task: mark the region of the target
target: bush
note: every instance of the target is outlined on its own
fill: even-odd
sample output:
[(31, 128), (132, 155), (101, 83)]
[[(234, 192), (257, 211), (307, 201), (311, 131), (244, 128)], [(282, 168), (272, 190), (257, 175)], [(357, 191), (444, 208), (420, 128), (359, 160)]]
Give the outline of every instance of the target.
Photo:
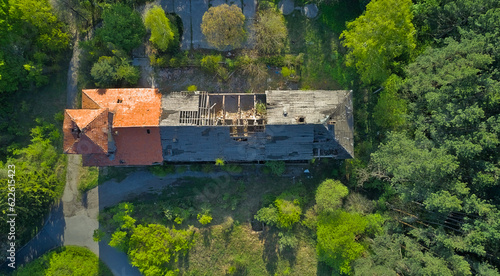
[(187, 87), (187, 91), (192, 92), (197, 91), (198, 89), (196, 85), (191, 85)]
[(290, 200), (278, 198), (275, 202), (276, 207), (278, 212), (278, 227), (288, 229), (292, 227), (296, 223), (300, 221), (300, 217), (302, 213), (302, 211), (298, 200)]
[(165, 13), (163, 9), (159, 6), (153, 5), (151, 9), (146, 13), (145, 20), (145, 25), (147, 29), (151, 30), (151, 35), (150, 40), (158, 49), (162, 51), (166, 51), (170, 47), (172, 47), (178, 44), (179, 35), (176, 26), (170, 22)]
[(315, 196), (317, 207), (320, 212), (333, 212), (337, 209), (342, 205), (342, 199), (347, 196), (349, 192), (347, 187), (343, 185), (340, 181), (336, 181), (331, 179), (327, 179), (320, 184), (316, 191), (316, 198)]
[(281, 72), (284, 78), (285, 77), (293, 77), (295, 74), (295, 70), (285, 66), (286, 67), (282, 67), (282, 71)]
[(225, 165), (225, 161), (221, 158), (217, 158), (215, 161), (215, 165), (218, 166), (223, 166)]
[(17, 268), (13, 275), (18, 276), (47, 275), (63, 275), (86, 276), (112, 276), (113, 274), (109, 269), (96, 255), (86, 248), (75, 246), (65, 246), (56, 249), (45, 254), (24, 266)]
[(219, 55), (208, 55), (202, 58), (201, 61), (200, 66), (201, 64), (202, 69), (209, 73), (216, 73), (221, 64), (218, 64), (222, 61), (222, 57), (219, 53)]
[(278, 176), (280, 176), (284, 173), (286, 168), (285, 166), (285, 162), (283, 161), (267, 161), (265, 164), (266, 167), (270, 168), (272, 173)]
[(229, 46), (234, 47), (240, 47), (246, 38), (246, 33), (244, 28), (245, 18), (240, 8), (235, 5), (222, 4), (218, 6), (209, 8), (207, 12), (203, 15), (201, 27), (202, 31), (208, 42), (210, 44), (221, 50), (225, 49)]
[(213, 219), (211, 215), (209, 214), (203, 214), (199, 213), (197, 216), (198, 221), (203, 225), (209, 224), (212, 220)]
[(256, 111), (259, 115), (264, 116), (267, 114), (267, 108), (265, 104), (261, 102), (258, 102), (256, 105)]

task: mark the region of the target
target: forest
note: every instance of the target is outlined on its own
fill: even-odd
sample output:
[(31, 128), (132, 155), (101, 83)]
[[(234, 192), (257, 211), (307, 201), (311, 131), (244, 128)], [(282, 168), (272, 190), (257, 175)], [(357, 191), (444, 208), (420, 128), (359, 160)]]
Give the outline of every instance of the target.
[[(500, 275), (500, 48), (500, 1), (493, 0), (294, 0), (296, 7), (314, 3), (320, 11), (315, 18), (305, 18), (299, 10), (283, 16), (277, 0), (259, 0), (255, 16), (251, 23), (236, 5), (211, 6), (201, 20), (201, 30), (211, 48), (182, 50), (183, 25), (178, 15), (166, 12), (164, 7), (142, 0), (117, 1), (83, 0), (0, 0), (0, 209), (7, 210), (7, 165), (14, 164), (18, 170), (16, 191), (19, 204), (18, 217), (27, 222), (19, 229), (21, 245), (30, 240), (39, 230), (51, 206), (58, 201), (64, 188), (66, 159), (62, 152), (62, 111), (65, 107), (67, 66), (73, 49), (79, 55), (78, 88), (137, 87), (144, 81), (140, 67), (133, 64), (134, 57), (142, 53), (152, 67), (149, 78), (156, 79), (163, 93), (176, 89), (192, 91), (199, 89), (263, 93), (265, 89), (311, 89), (324, 90), (347, 89), (354, 91), (355, 158), (348, 160), (310, 160), (306, 165), (314, 177), (287, 178), (295, 164), (271, 161), (264, 164), (225, 164), (222, 159), (209, 164), (167, 164), (144, 169), (159, 177), (191, 171), (201, 173), (227, 173), (227, 178), (182, 178), (177, 185), (158, 194), (121, 203), (100, 213), (99, 218), (102, 227), (94, 232), (94, 240), (104, 242), (128, 254), (130, 263), (146, 275)], [(20, 276), (35, 271), (52, 271), (50, 258), (75, 258), (60, 249), (19, 270)], [(161, 76), (192, 68), (198, 76), (187, 82), (161, 81)], [(103, 182), (96, 179), (82, 193)], [(108, 275), (110, 271), (97, 269), (94, 275)], [(0, 231), (7, 232), (8, 226), (2, 221)]]

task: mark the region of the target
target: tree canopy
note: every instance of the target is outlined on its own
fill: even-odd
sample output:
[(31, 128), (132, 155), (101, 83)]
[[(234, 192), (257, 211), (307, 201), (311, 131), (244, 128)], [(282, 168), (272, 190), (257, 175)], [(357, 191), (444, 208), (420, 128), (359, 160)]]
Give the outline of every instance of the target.
[(412, 23), (411, 0), (372, 0), (366, 7), (366, 11), (354, 21), (347, 23), (347, 29), (341, 35), (344, 45), (349, 48), (349, 52), (346, 57), (346, 61), (347, 65), (356, 67), (364, 83), (382, 83), (391, 73), (394, 69), (399, 67), (400, 57), (407, 55), (416, 47), (415, 36), (415, 29)]
[(235, 48), (241, 47), (246, 37), (246, 32), (244, 28), (245, 17), (239, 7), (235, 5), (222, 4), (222, 5), (214, 7), (210, 7), (203, 17), (201, 25), (202, 32), (205, 36), (208, 43), (220, 50), (230, 47)]
[(255, 33), (255, 47), (260, 53), (265, 54), (279, 54), (283, 51), (288, 35), (288, 30), (285, 24), (285, 19), (281, 13), (272, 9), (267, 9), (258, 13), (256, 18), (252, 26)]
[(162, 51), (166, 51), (170, 46), (174, 46), (175, 43), (178, 43), (178, 33), (176, 28), (170, 21), (166, 16), (164, 10), (160, 6), (154, 5), (146, 14), (144, 22), (147, 29), (151, 30), (151, 35), (150, 40), (158, 49)]
[(142, 19), (138, 12), (123, 4), (113, 4), (104, 9), (102, 17), (103, 18), (102, 27), (96, 30), (96, 36), (105, 43), (110, 43), (128, 52), (140, 45), (146, 32)]

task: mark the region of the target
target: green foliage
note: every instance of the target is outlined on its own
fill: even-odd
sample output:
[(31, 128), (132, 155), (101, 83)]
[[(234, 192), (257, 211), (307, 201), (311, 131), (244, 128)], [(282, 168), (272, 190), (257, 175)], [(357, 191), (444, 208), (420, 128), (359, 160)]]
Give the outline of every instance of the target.
[(102, 56), (92, 67), (91, 72), (91, 76), (94, 78), (96, 86), (106, 88), (114, 86), (119, 82), (123, 82), (125, 84), (136, 84), (140, 77), (140, 72), (138, 68), (131, 65), (129, 60), (125, 59), (121, 59), (115, 56), (114, 57), (106, 56)]
[(127, 252), (128, 250), (128, 244), (129, 240), (128, 239), (127, 232), (123, 231), (115, 231), (112, 235), (111, 239), (109, 243), (110, 246), (115, 247), (123, 252)]
[(198, 89), (196, 85), (191, 85), (187, 87), (187, 91), (192, 92), (197, 91)]
[(166, 16), (164, 10), (160, 6), (154, 5), (147, 11), (145, 18), (145, 25), (147, 29), (151, 30), (151, 35), (150, 40), (158, 49), (162, 51), (166, 51), (170, 47), (174, 47), (179, 41), (179, 35), (177, 29), (170, 21)]
[(68, 49), (70, 37), (64, 30), (65, 26), (54, 14), (51, 6), (47, 0), (19, 0), (17, 1), (2, 1), (0, 7), (0, 95), (6, 92), (10, 93), (21, 89), (29, 89), (32, 84), (39, 87), (48, 83), (48, 72), (59, 71), (58, 64), (64, 56), (64, 51)]
[(84, 166), (80, 167), (80, 174), (78, 186), (78, 190), (80, 193), (84, 193), (98, 186), (99, 182), (99, 171), (98, 167), (87, 167)]
[(391, 182), (403, 196), (405, 200), (424, 200), (432, 193), (443, 189), (448, 190), (454, 194), (460, 194), (467, 193), (467, 189), (463, 183), (453, 180), (453, 176), (458, 168), (458, 163), (454, 156), (447, 154), (445, 150), (434, 148), (427, 149), (424, 143), (418, 143), (408, 138), (405, 134), (397, 133), (389, 133), (387, 142), (380, 145), (379, 149), (372, 156), (372, 161), (377, 165), (384, 169), (391, 177)]
[(284, 161), (266, 161), (265, 166), (271, 169), (271, 171), (274, 175), (281, 176), (285, 171), (286, 170), (285, 163)]
[(177, 272), (174, 266), (179, 260), (180, 257), (185, 256), (194, 244), (194, 230), (184, 230), (170, 229), (161, 225), (155, 224), (149, 224), (148, 226), (138, 224), (130, 238), (128, 255), (132, 265), (138, 267), (142, 274), (149, 276), (164, 275), (167, 273)]
[(106, 233), (100, 229), (95, 229), (93, 233), (93, 239), (95, 242), (99, 242), (101, 241), (104, 236), (105, 238)]
[(140, 45), (145, 34), (145, 27), (139, 13), (127, 6), (122, 4), (113, 4), (104, 9), (102, 17), (103, 18), (102, 27), (96, 30), (96, 35), (98, 39), (106, 44), (110, 43), (124, 50), (128, 53)]
[(397, 59), (404, 59), (416, 47), (415, 40), (415, 29), (412, 23), (411, 0), (376, 0), (370, 2), (367, 6), (365, 12), (355, 20), (347, 24), (347, 30), (342, 32), (343, 44), (350, 49), (346, 61), (347, 65), (356, 67), (364, 83), (382, 83), (395, 69), (397, 72), (399, 65)]
[[(61, 196), (64, 188), (66, 171), (65, 170), (65, 163), (66, 159), (64, 155), (60, 154), (60, 149), (56, 148), (53, 144), (57, 144), (62, 143), (59, 131), (55, 126), (47, 123), (43, 123), (37, 120), (40, 125), (31, 130), (31, 144), (24, 148), (19, 149), (15, 149), (13, 153), (14, 157), (9, 158), (5, 164), (0, 161), (0, 174), (6, 176), (0, 178), (0, 208), (7, 211), (9, 204), (7, 198), (9, 190), (8, 181), (8, 165), (15, 165), (15, 182), (16, 202), (21, 202), (24, 204), (16, 208), (17, 220), (24, 222), (16, 226), (16, 231), (17, 239), (23, 241), (27, 238), (32, 236), (35, 229), (49, 210), (50, 205)], [(0, 229), (8, 234), (9, 227), (5, 220), (0, 223)]]
[(148, 170), (156, 176), (161, 177), (165, 177), (166, 175), (175, 173), (175, 166), (171, 164), (165, 164), (161, 165), (158, 165), (150, 166), (149, 165)]
[(326, 213), (320, 216), (317, 232), (317, 249), (319, 260), (326, 263), (335, 269), (340, 274), (351, 274), (351, 262), (361, 256), (365, 249), (363, 245), (357, 241), (357, 236), (363, 234), (368, 225), (367, 219), (356, 213), (348, 213), (344, 211), (338, 211), (334, 213)]
[(264, 116), (267, 114), (267, 108), (265, 104), (261, 102), (258, 102), (256, 105), (256, 111), (259, 115)]
[(293, 77), (295, 74), (296, 73), (294, 69), (288, 68), (290, 67), (284, 66), (286, 67), (282, 67), (281, 73), (283, 76), (284, 77)]
[(207, 12), (203, 15), (201, 27), (202, 32), (206, 38), (208, 43), (221, 50), (227, 49), (228, 47), (237, 48), (242, 45), (246, 37), (246, 33), (244, 27), (245, 18), (239, 6), (223, 4), (215, 7), (210, 7)]
[(318, 210), (321, 212), (333, 212), (340, 207), (341, 207), (343, 198), (347, 196), (349, 192), (347, 187), (343, 185), (340, 181), (336, 181), (331, 179), (327, 179), (321, 183), (318, 187), (316, 191), (316, 197), (315, 197)]
[(219, 55), (210, 55), (204, 56), (201, 60), (201, 66), (205, 71), (209, 73), (213, 73), (217, 72), (217, 71), (220, 66), (220, 64), (218, 64), (222, 61), (222, 57), (219, 53)]
[(298, 245), (298, 240), (296, 236), (292, 233), (289, 231), (285, 231), (287, 232), (279, 232), (278, 235), (279, 239), (278, 240), (278, 247), (279, 251), (283, 251), (286, 249), (293, 249), (297, 247)]
[(83, 276), (109, 276), (113, 275), (109, 268), (94, 254), (86, 248), (74, 246), (64, 246), (56, 249), (50, 252), (45, 254), (22, 267), (17, 268), (12, 275), (19, 276), (45, 275), (50, 276), (66, 275)]
[(277, 225), (278, 221), (278, 212), (277, 208), (273, 205), (272, 204), (268, 206), (270, 207), (264, 207), (258, 210), (257, 214), (254, 217), (255, 219), (268, 225), (273, 226)]
[(215, 161), (215, 166), (223, 166), (225, 165), (225, 161), (221, 158), (217, 158)]
[(279, 12), (273, 9), (268, 9), (266, 10), (262, 10), (257, 13), (257, 17), (252, 26), (255, 37), (255, 48), (259, 53), (269, 55), (281, 53), (285, 47), (286, 40), (288, 35), (288, 31), (285, 24), (285, 20), (281, 12)]
[(225, 171), (232, 173), (238, 173), (238, 174), (242, 172), (243, 171), (243, 167), (235, 164), (226, 164), (228, 165), (223, 165), (222, 168)]
[(204, 214), (200, 213), (197, 216), (198, 221), (203, 225), (209, 224), (212, 220), (212, 218), (211, 214), (207, 213), (209, 214), (203, 213)]
[(290, 229), (295, 223), (299, 222), (302, 212), (298, 199), (288, 198), (279, 198), (275, 200), (275, 205), (277, 209), (278, 214), (277, 225), (280, 228), (286, 229)]
[(377, 104), (374, 109), (373, 117), (376, 124), (381, 127), (388, 129), (396, 129), (400, 128), (405, 125), (406, 121), (405, 116), (407, 112), (407, 106), (406, 101), (400, 98), (397, 93), (398, 89), (402, 86), (402, 82), (401, 78), (395, 75), (391, 75), (384, 84), (384, 89), (380, 94)]

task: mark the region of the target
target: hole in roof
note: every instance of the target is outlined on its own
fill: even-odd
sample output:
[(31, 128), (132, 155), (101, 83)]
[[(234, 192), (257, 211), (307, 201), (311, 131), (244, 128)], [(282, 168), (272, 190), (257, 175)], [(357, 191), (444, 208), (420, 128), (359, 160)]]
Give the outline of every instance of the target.
[(150, 134), (150, 129), (147, 129), (147, 134)]
[(117, 99), (117, 103), (122, 103), (122, 100), (121, 99)]
[(305, 117), (300, 117), (296, 120), (300, 123), (304, 123), (305, 121)]

